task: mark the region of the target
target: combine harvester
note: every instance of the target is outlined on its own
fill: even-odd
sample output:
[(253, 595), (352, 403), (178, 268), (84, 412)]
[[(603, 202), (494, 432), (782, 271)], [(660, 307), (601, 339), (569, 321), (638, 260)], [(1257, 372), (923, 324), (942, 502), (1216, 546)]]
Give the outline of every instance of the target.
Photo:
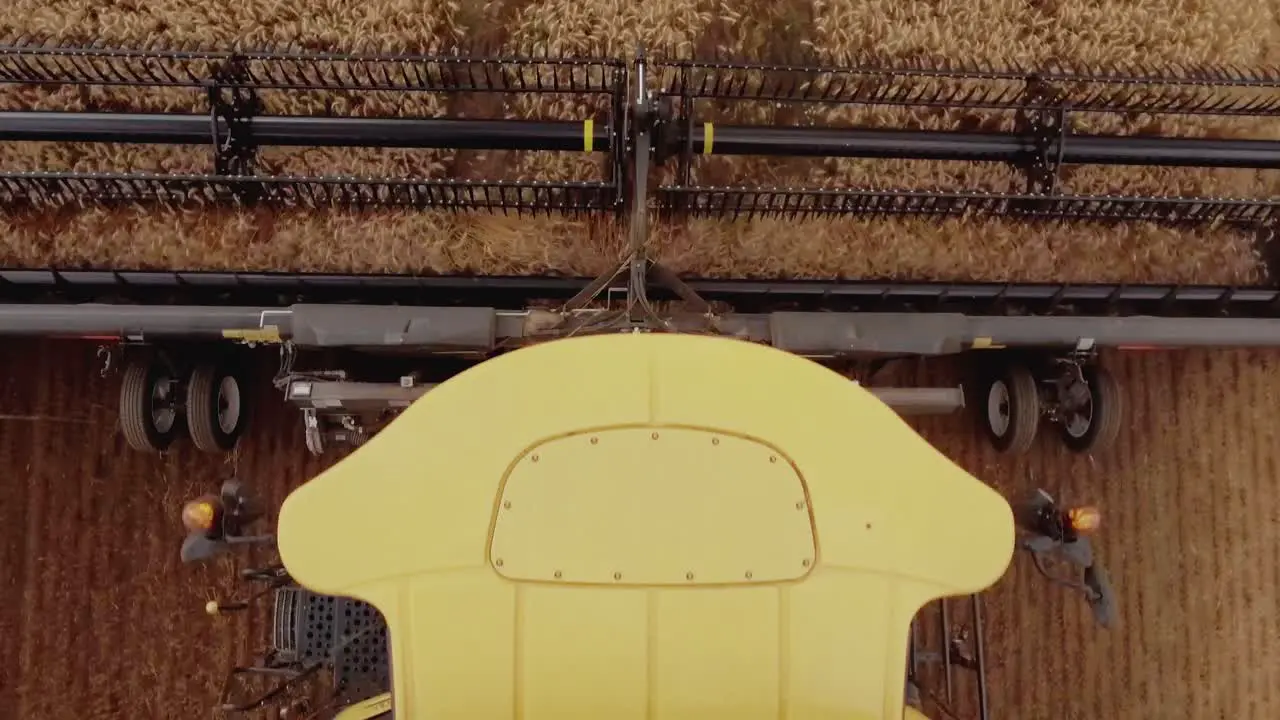
[[(1073, 119), (1101, 114), (1272, 117), (1280, 113), (1276, 75), (1210, 68), (1127, 75), (1099, 69), (1004, 70), (914, 66), (808, 67), (680, 60), (409, 56), (57, 48), (22, 39), (0, 48), (0, 83), (25, 86), (23, 98), (76, 90), (85, 112), (0, 111), (0, 141), (210, 145), (210, 173), (197, 175), (55, 171), (0, 172), (0, 206), (20, 213), (80, 204), (200, 206), (389, 207), (602, 216), (616, 220), (630, 242), (615, 271), (595, 279), (364, 277), (232, 273), (0, 270), (0, 334), (88, 337), (127, 345), (120, 415), (132, 447), (160, 451), (185, 432), (205, 451), (227, 451), (243, 431), (247, 396), (236, 362), (216, 360), (231, 342), (283, 345), (278, 384), (303, 411), (309, 449), (363, 442), (431, 386), (431, 356), (482, 360), (517, 347), (571, 335), (626, 331), (693, 332), (745, 339), (820, 360), (883, 359), (981, 352), (973, 388), (871, 388), (902, 413), (947, 412), (974, 405), (998, 450), (1026, 451), (1047, 419), (1073, 451), (1099, 452), (1114, 440), (1123, 414), (1117, 384), (1096, 360), (1100, 348), (1280, 345), (1280, 292), (1273, 288), (908, 283), (702, 281), (676, 278), (648, 253), (651, 214), (666, 224), (690, 217), (1003, 216), (1034, 222), (1141, 222), (1253, 232), (1265, 244), (1274, 232), (1280, 199), (1063, 195), (1056, 189), (1060, 167), (1084, 164), (1280, 169), (1280, 141), (1084, 134), (1072, 131)], [(1024, 170), (1025, 186), (1011, 192), (747, 187), (700, 185), (700, 162), (713, 155), (904, 158), (1012, 164)], [(602, 175), (589, 181), (320, 177), (264, 175), (257, 160), (259, 148), (395, 148), (589, 153)], [(280, 97), (311, 93), (345, 98), (432, 93), (485, 98), (508, 110), (535, 95), (554, 94), (582, 114), (579, 120), (388, 117), (361, 116), (280, 115)], [(1000, 112), (1012, 117), (1009, 130), (929, 131), (899, 127), (844, 128), (733, 124), (734, 106), (761, 102), (803, 106), (888, 105), (929, 112), (962, 111), (994, 128)], [(149, 92), (186, 93), (192, 114), (131, 111), (122, 105)], [(356, 372), (351, 355), (395, 354), (402, 360)], [(107, 90), (115, 93), (106, 110), (93, 104)]]
[[(975, 594), (1001, 578), (1015, 551), (1015, 517), (1005, 499), (934, 449), (871, 393), (817, 363), (772, 348), (716, 337), (644, 332), (562, 339), (515, 351), (460, 373), (417, 402), (369, 443), (293, 492), (280, 510), (277, 535), (252, 535), (251, 525), (262, 515), (237, 481), (186, 505), (184, 561), (199, 561), (248, 543), (275, 544), (281, 561), (242, 574), (261, 587), (249, 597), (274, 599), (272, 645), (257, 663), (231, 672), (218, 707), (231, 716), (273, 706), (291, 717), (376, 718), (759, 717), (879, 719), (924, 718), (917, 708), (939, 707), (937, 718), (989, 717), (980, 602)], [(1018, 518), (1028, 551), (1084, 554), (1084, 583), (1099, 593), (1090, 600), (1105, 627), (1114, 619), (1110, 591), (1083, 535), (1097, 526), (1096, 511), (1064, 511), (1039, 494)], [(247, 609), (252, 600), (209, 603), (212, 615)], [(498, 417), (475, 408), (505, 406)]]
[[(19, 41), (0, 49), (0, 82), (26, 86), (24, 98), (76, 88), (86, 112), (0, 111), (0, 142), (82, 142), (211, 145), (210, 173), (183, 176), (58, 170), (0, 173), (0, 206), (18, 214), (78, 205), (372, 207), (598, 216), (624, 229), (628, 248), (613, 272), (594, 278), (479, 278), (0, 269), (0, 335), (92, 338), (124, 349), (121, 424), (132, 447), (161, 451), (185, 432), (202, 450), (228, 451), (245, 429), (247, 347), (279, 345), (277, 384), (303, 411), (309, 448), (369, 443), (290, 496), (274, 533), (254, 536), (248, 525), (260, 516), (236, 482), (187, 506), (184, 560), (197, 561), (240, 544), (277, 544), (281, 562), (244, 574), (265, 587), (245, 601), (210, 604), (212, 613), (233, 612), (264, 596), (275, 602), (272, 646), (258, 664), (232, 672), (223, 709), (248, 710), (278, 701), (297, 712), (300, 681), (327, 673), (331, 695), (318, 711), (354, 718), (660, 716), (918, 718), (911, 705), (968, 706), (976, 717), (989, 718), (978, 595), (1003, 574), (1017, 545), (1009, 503), (940, 455), (890, 413), (948, 412), (975, 404), (997, 449), (1024, 452), (1047, 419), (1073, 451), (1100, 452), (1122, 423), (1119, 390), (1097, 358), (1105, 347), (1280, 346), (1280, 291), (1274, 288), (702, 280), (678, 277), (649, 255), (650, 219), (672, 224), (689, 217), (996, 216), (1035, 222), (1146, 222), (1253, 232), (1265, 243), (1274, 231), (1280, 200), (1062, 195), (1055, 185), (1060, 167), (1079, 163), (1280, 169), (1280, 141), (1087, 135), (1072, 131), (1072, 119), (1089, 113), (1280, 115), (1280, 78), (1209, 69), (1130, 77), (1089, 68), (1029, 72), (966, 68), (772, 66), (675, 60), (368, 56), (46, 47)], [(257, 150), (279, 146), (583, 152), (599, 158), (600, 180), (564, 181), (280, 176), (262, 173)], [(902, 158), (1011, 163), (1025, 170), (1026, 185), (1009, 192), (747, 187), (703, 182), (706, 155)], [(294, 116), (271, 111), (282, 93), (499, 95), (564, 94), (581, 120)], [(757, 102), (882, 105), (1016, 115), (1011, 130), (940, 132), (898, 127), (822, 128), (734, 123), (729, 107)], [(1063, 511), (1040, 495), (1019, 518), (1036, 558), (1055, 551), (1085, 570), (1079, 588), (1105, 625), (1112, 611), (1105, 575), (1080, 537), (1097, 515)], [(817, 364), (959, 354), (971, 355), (980, 381), (971, 389), (863, 387)], [(191, 94), (192, 114), (91, 107), (110, 88)], [(284, 683), (256, 697), (237, 696), (243, 681), (268, 677)]]

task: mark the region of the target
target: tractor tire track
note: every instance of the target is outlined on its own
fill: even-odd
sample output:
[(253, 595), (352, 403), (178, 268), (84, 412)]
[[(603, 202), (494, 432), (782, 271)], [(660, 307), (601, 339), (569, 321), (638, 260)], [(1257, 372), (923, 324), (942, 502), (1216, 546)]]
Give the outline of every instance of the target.
[(36, 404), (31, 383), (20, 381), (19, 371), (21, 354), (8, 345), (0, 355), (0, 408), (11, 418), (0, 421), (0, 467), (7, 469), (0, 477), (0, 485), (4, 499), (0, 504), (0, 527), (7, 529), (0, 537), (0, 592), (7, 601), (0, 604), (0, 637), (6, 638), (6, 649), (0, 656), (0, 707), (18, 708), (22, 697), (19, 685), (29, 652), (26, 636), (30, 618), (26, 614), (26, 594), (37, 569), (30, 559), (31, 540), (26, 520), (31, 516), (31, 505), (36, 499), (26, 478), (31, 455), (30, 450), (32, 440), (30, 423), (16, 418), (31, 415)]

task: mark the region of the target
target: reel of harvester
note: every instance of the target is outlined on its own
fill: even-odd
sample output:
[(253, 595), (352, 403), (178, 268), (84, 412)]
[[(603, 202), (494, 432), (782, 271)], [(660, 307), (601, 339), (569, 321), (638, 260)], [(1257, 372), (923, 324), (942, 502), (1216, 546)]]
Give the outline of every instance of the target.
[[(460, 51), (420, 55), (312, 53), (274, 50), (63, 48), (25, 36), (0, 44), (0, 84), (57, 93), (95, 89), (111, 98), (97, 107), (90, 98), (83, 112), (0, 111), (0, 141), (20, 141), (210, 145), (209, 173), (144, 174), (130, 169), (80, 171), (69, 168), (0, 170), (0, 206), (100, 203), (253, 204), (317, 207), (343, 206), (583, 214), (632, 215), (630, 234), (647, 231), (633, 217), (653, 209), (669, 221), (691, 216), (816, 218), (839, 216), (990, 216), (1034, 220), (1149, 222), (1185, 226), (1224, 224), (1251, 229), (1273, 227), (1280, 201), (1274, 198), (1073, 195), (1062, 191), (1063, 169), (1078, 165), (1280, 169), (1280, 140), (1086, 133), (1096, 117), (1216, 116), (1226, 118), (1280, 117), (1280, 71), (1214, 67), (994, 67), (954, 62), (816, 57), (784, 64), (679, 58), (571, 58), (532, 53), (488, 56)], [(582, 152), (602, 159), (600, 180), (483, 178), (308, 176), (269, 172), (262, 148), (448, 149), (462, 151)], [(1021, 186), (1008, 188), (751, 187), (705, 171), (721, 156), (938, 160), (1011, 164), (1023, 175)], [(890, 124), (824, 122), (837, 109), (891, 107), (954, 120), (954, 129), (922, 129), (918, 116)], [(420, 98), (440, 95), (496, 110), (493, 117), (443, 117), (444, 109)], [(149, 112), (148, 93), (164, 93), (165, 107), (186, 107), (192, 112)], [(674, 159), (675, 168), (648, 194), (654, 173)], [(528, 101), (544, 95), (559, 98), (554, 104)], [(555, 118), (511, 119), (524, 113)]]

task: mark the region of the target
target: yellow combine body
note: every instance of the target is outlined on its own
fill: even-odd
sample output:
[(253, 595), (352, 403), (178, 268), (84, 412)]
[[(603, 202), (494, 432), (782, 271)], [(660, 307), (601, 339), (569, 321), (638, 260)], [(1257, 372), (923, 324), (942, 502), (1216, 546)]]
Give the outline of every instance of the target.
[(767, 347), (723, 338), (666, 334), (624, 334), (560, 340), (512, 352), (460, 374), (424, 396), (364, 447), (290, 495), (280, 513), (277, 543), (292, 578), (316, 592), (360, 598), (379, 608), (390, 629), (392, 692), (343, 718), (385, 717), (387, 699), (400, 719), (757, 718), (872, 720), (923, 717), (903, 706), (909, 623), (919, 608), (938, 597), (979, 592), (1003, 575), (1014, 549), (1013, 513), (1004, 499), (935, 450), (871, 393), (817, 363)]

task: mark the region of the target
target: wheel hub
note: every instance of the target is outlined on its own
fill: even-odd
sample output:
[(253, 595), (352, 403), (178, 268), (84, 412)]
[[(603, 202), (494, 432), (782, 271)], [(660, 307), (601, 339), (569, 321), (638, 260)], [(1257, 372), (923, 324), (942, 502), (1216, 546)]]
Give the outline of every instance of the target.
[(237, 380), (230, 375), (222, 378), (219, 384), (217, 394), (217, 423), (222, 432), (229, 435), (234, 432), (240, 421), (241, 407), (241, 397), (240, 390)]
[(1011, 409), (1010, 394), (1007, 384), (1002, 380), (996, 380), (989, 389), (987, 401), (987, 422), (993, 433), (998, 437), (1002, 437), (1008, 432), (1011, 422)]
[(176, 423), (177, 411), (173, 390), (173, 377), (163, 376), (158, 377), (152, 386), (150, 396), (150, 414), (152, 424), (156, 431), (162, 434), (170, 432)]
[(1093, 402), (1091, 394), (1086, 392), (1086, 397), (1082, 402), (1064, 410), (1063, 415), (1063, 426), (1066, 433), (1070, 436), (1078, 439), (1084, 437), (1092, 425), (1093, 417)]

